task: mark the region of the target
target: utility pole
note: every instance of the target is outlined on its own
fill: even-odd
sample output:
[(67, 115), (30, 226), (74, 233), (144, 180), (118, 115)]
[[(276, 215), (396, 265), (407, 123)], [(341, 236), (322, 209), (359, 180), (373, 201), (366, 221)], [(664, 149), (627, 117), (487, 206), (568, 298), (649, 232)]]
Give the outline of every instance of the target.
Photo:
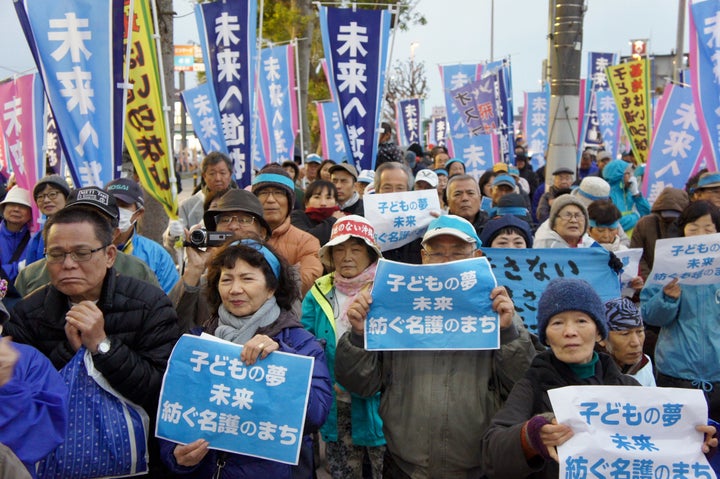
[(575, 170), (577, 166), (577, 149), (580, 75), (584, 13), (585, 11), (584, 0), (550, 0), (549, 5), (548, 25), (549, 59), (549, 75), (551, 92), (550, 118), (546, 173), (546, 183), (552, 183), (552, 172), (561, 166)]

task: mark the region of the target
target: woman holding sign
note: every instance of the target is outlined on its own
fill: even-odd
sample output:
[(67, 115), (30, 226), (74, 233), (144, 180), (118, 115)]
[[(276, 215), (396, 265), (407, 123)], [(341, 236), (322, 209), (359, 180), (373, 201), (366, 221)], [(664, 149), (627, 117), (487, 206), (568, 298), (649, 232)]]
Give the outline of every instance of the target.
[[(539, 301), (537, 315), (539, 339), (551, 349), (536, 355), (524, 378), (517, 382), (501, 410), (497, 412), (482, 441), (482, 449), (484, 472), (490, 478), (559, 478), (557, 447), (574, 436), (571, 427), (556, 422), (547, 391), (565, 386), (584, 385), (638, 385), (636, 380), (620, 372), (613, 359), (607, 354), (594, 352), (595, 343), (609, 336), (604, 304), (590, 285), (583, 280), (559, 278), (551, 281)], [(708, 439), (703, 447), (704, 452), (717, 445), (717, 439)], [(708, 426), (701, 426), (697, 429), (712, 436), (716, 430)]]
[[(317, 279), (303, 301), (302, 322), (306, 329), (324, 341), (329, 369), (334, 381), (334, 369), (336, 342), (351, 327), (347, 315), (347, 309), (357, 294), (374, 280), (377, 263), (381, 253), (374, 240), (374, 228), (365, 218), (355, 215), (350, 215), (338, 220), (333, 227), (331, 238), (319, 251), (319, 256), (326, 269), (334, 272)], [(332, 478), (362, 478), (363, 455), (367, 452), (372, 466), (373, 477), (382, 478), (382, 471), (385, 440), (382, 430), (382, 422), (378, 413), (380, 393), (367, 398), (351, 394), (336, 383), (333, 405), (325, 425), (320, 429), (326, 444), (326, 454)]]
[[(275, 351), (311, 356), (315, 359), (305, 421), (304, 442), (309, 442), (308, 434), (324, 423), (332, 402), (332, 388), (322, 348), (316, 339), (304, 329), (291, 309), (299, 294), (298, 283), (286, 261), (270, 248), (250, 239), (232, 242), (215, 253), (208, 265), (208, 301), (214, 313), (202, 326), (205, 332), (243, 346), (240, 359), (248, 366), (263, 360)], [(254, 457), (212, 450), (206, 440), (200, 439), (185, 446), (161, 440), (162, 458), (173, 472), (195, 478), (281, 478), (312, 477), (312, 458), (305, 458), (304, 453), (312, 454), (312, 448), (303, 446), (300, 462), (308, 467), (300, 475), (297, 467)]]
[[(703, 390), (708, 404), (710, 418), (720, 422), (720, 340), (716, 332), (720, 324), (720, 283), (681, 286), (677, 277), (662, 287), (656, 284), (647, 285), (641, 292), (642, 316), (646, 323), (661, 327), (656, 346), (655, 358), (657, 371), (657, 385), (664, 387), (697, 388)], [(682, 235), (686, 237), (712, 234), (720, 231), (720, 210), (709, 201), (697, 200), (683, 210), (678, 222)], [(711, 247), (716, 243), (699, 239), (698, 243)], [(655, 264), (661, 259), (656, 257)], [(689, 261), (694, 257), (688, 256)]]

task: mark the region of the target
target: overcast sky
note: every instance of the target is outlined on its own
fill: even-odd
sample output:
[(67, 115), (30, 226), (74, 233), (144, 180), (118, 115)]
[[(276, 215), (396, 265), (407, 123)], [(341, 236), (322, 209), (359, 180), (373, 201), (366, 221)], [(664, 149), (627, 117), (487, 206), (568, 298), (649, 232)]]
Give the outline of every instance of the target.
[[(437, 65), (443, 64), (483, 62), (490, 59), (491, 0), (419, 0), (416, 6), (428, 21), (428, 25), (412, 27), (408, 32), (398, 32), (394, 39), (393, 60), (404, 60), (410, 57), (410, 45), (416, 41), (415, 62), (425, 62), (430, 89), (429, 97), (425, 104), (425, 114), (429, 116), (432, 106), (444, 104)], [(588, 51), (611, 52), (626, 55), (630, 53), (629, 39), (649, 38), (649, 53), (654, 54), (669, 54), (675, 47), (676, 39), (678, 0), (588, 0), (584, 24), (583, 49), (583, 73)], [(542, 60), (547, 56), (548, 2), (544, 0), (496, 0), (494, 15), (494, 57), (511, 56), (515, 107), (522, 105), (522, 92), (540, 90)], [(0, 0), (0, 79), (35, 68), (15, 13), (12, 0)], [(175, 42), (181, 44), (198, 38), (190, 0), (174, 0), (175, 12), (182, 17), (177, 19), (175, 29)], [(684, 50), (688, 50), (686, 26)]]

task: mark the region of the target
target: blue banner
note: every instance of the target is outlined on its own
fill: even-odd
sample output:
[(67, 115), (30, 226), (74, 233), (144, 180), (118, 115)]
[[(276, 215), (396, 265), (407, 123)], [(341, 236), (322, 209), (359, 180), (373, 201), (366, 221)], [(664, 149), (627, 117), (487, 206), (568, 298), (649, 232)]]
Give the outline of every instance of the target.
[(643, 178), (643, 192), (651, 204), (665, 187), (670, 186), (680, 189), (684, 189), (686, 181), (692, 174), (693, 168), (699, 157), (702, 147), (702, 142), (691, 89), (668, 83), (658, 106), (650, 153)]
[(448, 136), (448, 122), (446, 116), (440, 117), (432, 117), (432, 126), (430, 139), (429, 143), (438, 146), (443, 146), (446, 144)]
[(200, 439), (208, 440), (210, 448), (272, 460), (289, 464), (297, 464), (299, 455), (314, 362), (314, 358), (279, 352), (274, 352), (249, 367), (239, 360), (242, 346), (205, 335), (201, 337), (185, 334), (179, 340), (172, 351), (163, 380), (157, 417), (156, 436), (184, 444)]
[(706, 1), (692, 1), (689, 7), (689, 30), (690, 50), (689, 61), (691, 72), (691, 80), (695, 106), (707, 162), (707, 168), (711, 171), (717, 171), (717, 161), (720, 152), (720, 86), (717, 81), (718, 75), (718, 62), (720, 58), (720, 35), (717, 28), (717, 19), (720, 15), (720, 0), (708, 0)]
[(57, 126), (49, 106), (45, 107), (45, 155), (47, 158), (47, 172), (45, 168), (45, 161), (39, 162), (38, 178), (41, 178), (47, 174), (56, 174), (64, 176), (64, 172), (62, 166), (62, 150), (58, 136)]
[(345, 130), (341, 122), (336, 102), (330, 101), (316, 102), (319, 123), (323, 158), (332, 159), (337, 163), (350, 161), (349, 154), (350, 149)]
[(484, 171), (492, 168), (497, 158), (497, 140), (498, 136), (494, 134), (482, 134), (475, 136), (466, 136), (454, 139), (453, 142), (455, 157), (463, 160), (465, 164), (466, 173), (479, 179)]
[(372, 291), (373, 300), (365, 325), (365, 348), (369, 350), (465, 350), (498, 349), (500, 341), (499, 317), (492, 307), (490, 292), (497, 285), (487, 258), (474, 258), (441, 264), (421, 265), (412, 265), (379, 259)]
[(413, 143), (419, 143), (421, 139), (421, 124), (422, 116), (421, 99), (416, 98), (406, 99), (397, 101), (397, 108), (398, 114), (397, 123), (399, 127), (399, 143), (402, 145), (409, 145)]
[(439, 66), (441, 78), (445, 95), (445, 101), (447, 120), (447, 128), (448, 136), (452, 138), (468, 135), (467, 129), (461, 114), (452, 98), (452, 91), (457, 89), (480, 78), (481, 65), (477, 64), (471, 64), (465, 65), (459, 64), (457, 65), (451, 65)]
[(281, 163), (294, 160), (294, 148), (295, 140), (298, 130), (297, 100), (295, 88), (295, 75), (294, 52), (292, 45), (273, 47), (261, 50), (260, 71), (258, 82), (259, 96), (260, 128), (268, 162)]
[(225, 141), (222, 131), (220, 116), (217, 104), (211, 87), (209, 83), (205, 82), (200, 84), (193, 88), (182, 91), (181, 96), (192, 123), (195, 134), (199, 141), (204, 154), (206, 155), (213, 151), (226, 151)]
[(492, 74), (481, 79), (467, 84), (450, 92), (456, 107), (460, 113), (467, 132), (472, 136), (494, 133), (498, 131), (500, 125), (495, 94), (495, 84), (498, 75)]
[(253, 82), (255, 67), (255, 58), (257, 18), (257, 4), (255, 0), (236, 0), (231, 2), (218, 2), (197, 4), (195, 12), (208, 79), (212, 83), (222, 122), (222, 129), (228, 154), (234, 164), (235, 179), (241, 187), (249, 185), (251, 181), (251, 136), (252, 112), (254, 93)]
[(523, 114), (524, 137), (528, 145), (528, 154), (531, 158), (538, 155), (544, 158), (548, 143), (549, 135), (549, 121), (550, 91), (548, 90), (537, 92), (524, 92), (525, 102)]
[(321, 30), (330, 83), (346, 131), (352, 155), (347, 161), (356, 165), (358, 170), (369, 169), (374, 170), (378, 144), (378, 135), (377, 128), (379, 124), (384, 87), (390, 28), (390, 10), (369, 10), (349, 8), (331, 8), (320, 6), (319, 11)]
[(598, 119), (603, 145), (606, 151), (610, 152), (612, 159), (617, 159), (621, 144), (620, 137), (620, 128), (621, 126), (619, 113), (611, 90), (603, 90), (595, 93)]
[(514, 147), (514, 138), (513, 117), (511, 69), (509, 60), (502, 60), (502, 66), (497, 71), (497, 82), (495, 80), (497, 113), (500, 122), (499, 127), (499, 153), (501, 161), (508, 164), (515, 164)]
[(119, 85), (123, 84), (122, 58), (123, 36), (123, 0), (71, 0), (55, 1), (26, 0), (15, 2), (17, 14), (42, 78), (48, 100), (58, 127), (60, 140), (75, 186), (101, 186), (119, 176), (122, 157), (123, 134), (122, 136), (124, 91)]
[(608, 251), (600, 247), (574, 249), (568, 248), (546, 249), (513, 249), (483, 248), (483, 253), (490, 261), (499, 285), (505, 286), (513, 300), (516, 310), (532, 333), (537, 333), (537, 324), (536, 315), (538, 302), (549, 281), (557, 277), (580, 278), (591, 284), (604, 302), (620, 296), (620, 281), (618, 276), (608, 265), (610, 255)]
[(588, 52), (587, 76), (584, 111), (585, 115), (581, 123), (582, 129), (580, 136), (582, 140), (578, 146), (578, 163), (582, 152), (587, 147), (592, 147), (597, 148), (601, 146), (604, 139), (602, 135), (602, 128), (599, 117), (599, 106), (597, 93), (601, 91), (605, 91), (610, 89), (605, 68), (615, 65), (616, 61), (616, 55), (611, 53)]

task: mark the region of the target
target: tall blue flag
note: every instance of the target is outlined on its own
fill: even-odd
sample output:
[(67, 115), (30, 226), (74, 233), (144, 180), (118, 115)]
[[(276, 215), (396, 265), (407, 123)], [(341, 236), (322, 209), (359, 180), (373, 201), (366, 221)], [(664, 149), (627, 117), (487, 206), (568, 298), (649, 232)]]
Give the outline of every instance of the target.
[(481, 64), (458, 64), (456, 65), (440, 65), (439, 68), (445, 96), (445, 100), (447, 123), (447, 131), (450, 138), (468, 135), (467, 129), (461, 114), (452, 97), (452, 91), (464, 86), (469, 83), (473, 82), (480, 78), (481, 68)]
[(432, 125), (429, 143), (433, 144), (437, 146), (445, 146), (447, 140), (448, 134), (448, 122), (446, 116), (439, 117), (432, 117)]
[(258, 82), (259, 95), (260, 129), (261, 134), (269, 162), (281, 163), (293, 160), (295, 138), (298, 132), (298, 121), (295, 85), (294, 50), (292, 45), (273, 47), (261, 50), (260, 68)]
[(589, 146), (597, 148), (601, 146), (604, 139), (602, 135), (603, 127), (600, 121), (599, 91), (607, 91), (610, 89), (606, 73), (606, 67), (616, 65), (616, 55), (611, 53), (588, 52), (588, 66), (585, 99), (586, 103), (584, 107), (585, 116), (582, 122), (581, 141), (578, 146), (578, 161), (583, 150)]
[(421, 130), (421, 100), (418, 98), (413, 98), (409, 99), (402, 99), (397, 102), (397, 123), (399, 127), (400, 135), (400, 144), (408, 145), (420, 142)]
[(345, 132), (342, 125), (336, 102), (332, 101), (325, 101), (321, 102), (316, 102), (323, 158), (331, 159), (338, 163), (349, 161), (349, 153), (350, 149)]
[(123, 32), (123, 0), (24, 0), (15, 2), (16, 11), (44, 84), (45, 91), (57, 125), (60, 140), (74, 183), (78, 186), (103, 185), (119, 175), (122, 156), (123, 135), (122, 135), (124, 91), (120, 86), (123, 82), (122, 60)]
[(196, 18), (208, 77), (212, 83), (220, 112), (222, 129), (229, 157), (233, 160), (235, 180), (243, 187), (251, 183), (251, 171), (250, 162), (252, 154), (251, 141), (252, 109), (253, 95), (254, 61), (256, 42), (257, 14), (257, 3), (253, 0), (235, 0), (231, 2), (218, 2), (198, 4), (196, 8)]
[(352, 154), (348, 161), (355, 164), (358, 169), (374, 169), (378, 144), (377, 137), (383, 94), (389, 39), (391, 14), (389, 10), (370, 10), (343, 8), (331, 8), (320, 6), (319, 11), (321, 30), (330, 83), (346, 130)]
[(199, 141), (204, 154), (206, 155), (213, 151), (226, 151), (225, 141), (222, 131), (220, 116), (217, 103), (214, 96), (211, 85), (207, 82), (200, 84), (193, 88), (184, 90), (181, 94), (185, 107), (191, 119), (195, 134)]

